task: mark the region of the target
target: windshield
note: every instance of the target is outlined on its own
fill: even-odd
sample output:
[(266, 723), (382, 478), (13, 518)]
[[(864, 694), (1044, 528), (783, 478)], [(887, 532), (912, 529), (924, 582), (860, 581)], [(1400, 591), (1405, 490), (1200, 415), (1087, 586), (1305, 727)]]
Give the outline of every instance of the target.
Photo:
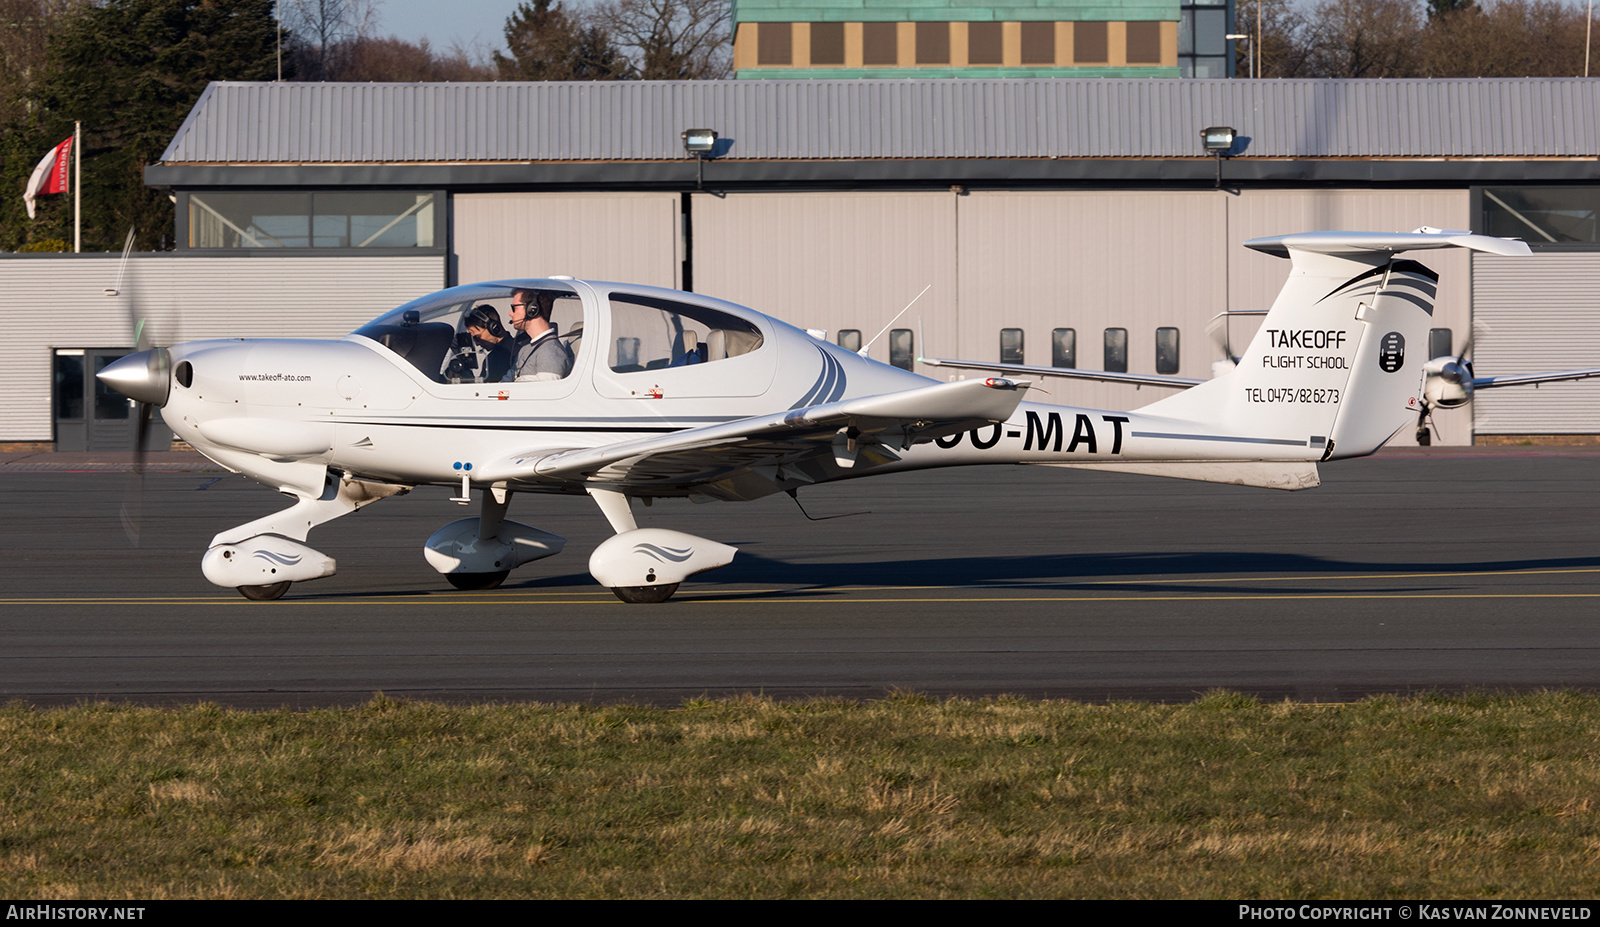
[(511, 322), (514, 295), (526, 294), (522, 302), (533, 302), (549, 309), (549, 320), (557, 338), (570, 356), (577, 353), (584, 323), (581, 300), (572, 285), (552, 280), (530, 280), (460, 286), (435, 293), (400, 306), (354, 331), (391, 349), (436, 383), (478, 383), (517, 379), (512, 366), (516, 357), (518, 332)]

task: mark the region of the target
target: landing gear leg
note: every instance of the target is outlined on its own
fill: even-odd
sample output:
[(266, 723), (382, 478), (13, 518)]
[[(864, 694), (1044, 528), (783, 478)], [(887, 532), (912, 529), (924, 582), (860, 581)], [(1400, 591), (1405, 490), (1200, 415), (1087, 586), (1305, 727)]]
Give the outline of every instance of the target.
[(591, 487), (586, 490), (596, 502), (617, 534), (600, 545), (591, 555), (589, 566), (591, 575), (624, 602), (632, 604), (650, 604), (663, 602), (672, 596), (686, 577), (729, 564), (736, 552), (735, 548), (681, 532), (656, 528), (638, 529), (629, 497), (622, 492)]
[(324, 472), (322, 493), (316, 496), (298, 492), (298, 501), (291, 507), (216, 535), (201, 563), (206, 579), (220, 586), (235, 588), (247, 598), (260, 601), (280, 599), (294, 581), (307, 581), (335, 574), (336, 566), (334, 559), (303, 544), (312, 528), (388, 496), (407, 491), (408, 487), (353, 480)]
[(1428, 426), (1428, 409), (1425, 404), (1419, 416), (1416, 432), (1416, 441), (1419, 446), (1426, 447), (1431, 446), (1431, 431)]

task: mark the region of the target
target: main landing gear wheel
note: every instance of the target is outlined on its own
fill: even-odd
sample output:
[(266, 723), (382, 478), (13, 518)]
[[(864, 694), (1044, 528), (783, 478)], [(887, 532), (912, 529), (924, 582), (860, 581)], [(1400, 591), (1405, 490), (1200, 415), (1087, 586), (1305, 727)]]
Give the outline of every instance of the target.
[(663, 602), (672, 596), (679, 587), (678, 583), (647, 586), (628, 586), (611, 587), (611, 591), (623, 602), (633, 604), (650, 604)]
[(245, 598), (256, 601), (266, 601), (275, 600), (282, 597), (292, 585), (292, 581), (282, 581), (277, 583), (262, 585), (247, 585), (235, 587)]
[(450, 573), (444, 574), (446, 579), (455, 589), (468, 591), (497, 589), (509, 575), (510, 570), (502, 571), (471, 573)]

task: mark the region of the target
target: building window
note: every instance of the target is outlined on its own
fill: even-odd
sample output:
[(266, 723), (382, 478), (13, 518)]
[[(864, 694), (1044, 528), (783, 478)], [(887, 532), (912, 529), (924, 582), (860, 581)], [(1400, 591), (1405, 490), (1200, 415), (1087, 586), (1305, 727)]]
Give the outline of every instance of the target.
[(1042, 65), (1053, 66), (1056, 60), (1055, 37), (1055, 24), (1051, 22), (1021, 22), (1021, 63), (1025, 65)]
[(844, 349), (856, 353), (860, 351), (862, 344), (861, 330), (851, 329), (840, 329), (837, 335), (837, 344)]
[(844, 24), (839, 22), (811, 23), (810, 32), (810, 64), (814, 66), (821, 65), (844, 65), (845, 58)]
[(793, 33), (792, 24), (767, 22), (757, 24), (758, 32), (757, 64), (761, 66), (787, 66), (793, 64)]
[(893, 329), (890, 334), (889, 344), (891, 365), (906, 370), (913, 370), (915, 359), (913, 332), (909, 329)]
[(1076, 368), (1076, 334), (1074, 328), (1057, 328), (1052, 331), (1052, 356), (1051, 365), (1055, 367)]
[(950, 27), (948, 22), (919, 22), (915, 24), (916, 47), (916, 64), (921, 65), (948, 65), (950, 61)]
[(1454, 357), (1453, 346), (1453, 336), (1450, 328), (1432, 328), (1429, 333), (1429, 359), (1441, 357)]
[(1160, 327), (1156, 329), (1155, 342), (1155, 359), (1156, 373), (1164, 375), (1174, 375), (1178, 373), (1180, 365), (1179, 352), (1179, 330), (1175, 327)]
[(1104, 357), (1103, 370), (1107, 372), (1116, 372), (1123, 373), (1127, 372), (1127, 354), (1128, 334), (1126, 328), (1106, 328), (1104, 334)]
[(1183, 0), (1180, 6), (1180, 17), (1178, 27), (1178, 51), (1180, 75), (1185, 78), (1227, 78), (1233, 75), (1229, 41), (1225, 36), (1230, 32), (1228, 0)]
[(189, 248), (271, 249), (288, 248), (433, 248), (438, 234), (434, 192), (212, 192), (184, 194), (179, 215), (186, 227), (179, 239)]
[(1127, 35), (1127, 54), (1126, 59), (1129, 64), (1161, 64), (1161, 26), (1160, 22), (1148, 22), (1130, 22), (1126, 23)]
[(1109, 63), (1109, 46), (1107, 22), (1076, 22), (1073, 29), (1074, 41), (1074, 63), (1078, 64)]
[(972, 22), (967, 25), (968, 41), (968, 65), (1001, 65), (1003, 61), (1003, 31), (1001, 22)]
[(999, 362), (1009, 364), (1024, 364), (1024, 331), (1019, 328), (1004, 328), (1000, 331), (999, 354)]
[(1481, 188), (1481, 234), (1522, 239), (1535, 249), (1575, 245), (1600, 245), (1600, 187), (1564, 186), (1560, 187), (1503, 187)]
[(863, 64), (867, 66), (894, 66), (898, 64), (897, 36), (898, 24), (893, 22), (863, 22)]

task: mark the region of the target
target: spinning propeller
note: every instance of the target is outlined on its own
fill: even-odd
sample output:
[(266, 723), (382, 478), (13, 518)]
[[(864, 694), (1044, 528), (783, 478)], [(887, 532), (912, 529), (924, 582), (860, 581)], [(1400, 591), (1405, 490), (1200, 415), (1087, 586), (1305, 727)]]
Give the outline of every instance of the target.
[(121, 521), (125, 533), (135, 546), (139, 545), (141, 516), (149, 436), (153, 423), (155, 408), (165, 404), (170, 390), (171, 361), (167, 348), (158, 345), (157, 328), (142, 311), (131, 282), (124, 288), (125, 271), (134, 241), (135, 229), (130, 228), (126, 241), (116, 286), (106, 289), (106, 296), (123, 297), (129, 316), (130, 328), (134, 336), (135, 352), (110, 364), (97, 374), (98, 379), (134, 401), (133, 429), (134, 471), (128, 492), (121, 509)]

